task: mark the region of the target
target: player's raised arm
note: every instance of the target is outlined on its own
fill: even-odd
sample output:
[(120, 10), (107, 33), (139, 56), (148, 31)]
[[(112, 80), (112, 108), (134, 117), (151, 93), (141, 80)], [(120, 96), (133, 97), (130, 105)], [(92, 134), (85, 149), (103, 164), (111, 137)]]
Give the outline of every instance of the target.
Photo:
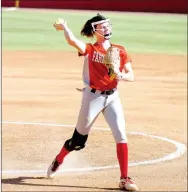
[(68, 44), (74, 47), (78, 50), (79, 53), (84, 54), (86, 50), (86, 44), (83, 42), (77, 39), (69, 28), (67, 24), (67, 22), (62, 19), (57, 19), (59, 20), (55, 22), (54, 27), (55, 27), (57, 31), (64, 31), (64, 35), (66, 40)]

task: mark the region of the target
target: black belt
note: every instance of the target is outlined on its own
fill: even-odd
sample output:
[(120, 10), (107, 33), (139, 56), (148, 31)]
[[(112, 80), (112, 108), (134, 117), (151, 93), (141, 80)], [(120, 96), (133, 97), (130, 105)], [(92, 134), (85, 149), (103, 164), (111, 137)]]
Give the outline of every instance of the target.
[[(112, 90), (101, 91), (100, 94), (109, 95), (113, 94), (114, 93), (114, 89), (110, 89)], [(91, 91), (89, 92), (95, 93), (96, 91), (96, 89), (91, 89)]]

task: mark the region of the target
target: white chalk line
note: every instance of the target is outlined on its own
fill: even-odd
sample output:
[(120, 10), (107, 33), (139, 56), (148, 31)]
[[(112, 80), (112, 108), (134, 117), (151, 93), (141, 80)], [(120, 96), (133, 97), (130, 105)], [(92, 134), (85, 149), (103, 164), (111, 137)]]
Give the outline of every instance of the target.
[[(162, 140), (172, 144), (175, 145), (176, 149), (176, 151), (160, 158), (149, 160), (134, 162), (129, 163), (129, 166), (135, 166), (144, 165), (155, 164), (175, 159), (179, 157), (183, 154), (184, 154), (186, 150), (186, 146), (185, 145), (181, 143), (164, 137), (152, 135), (148, 133), (138, 132), (129, 132), (129, 134), (135, 135), (139, 135), (156, 139)], [(66, 169), (66, 167), (64, 170), (60, 170), (59, 173), (72, 172), (81, 172), (94, 171), (108, 169), (117, 168), (120, 166), (118, 165), (111, 165), (109, 166), (103, 166), (83, 168)], [(70, 127), (75, 127), (75, 125), (54, 124), (46, 123), (41, 123), (25, 122), (21, 122), (13, 121), (15, 122), (8, 121), (4, 121), (1, 123), (5, 124), (24, 125), (44, 126), (59, 127), (65, 127), (63, 128)], [(2, 170), (2, 174), (7, 174), (34, 173), (46, 173), (46, 170)], [(99, 127), (93, 127), (93, 129), (104, 131), (108, 131), (110, 130), (109, 128)]]

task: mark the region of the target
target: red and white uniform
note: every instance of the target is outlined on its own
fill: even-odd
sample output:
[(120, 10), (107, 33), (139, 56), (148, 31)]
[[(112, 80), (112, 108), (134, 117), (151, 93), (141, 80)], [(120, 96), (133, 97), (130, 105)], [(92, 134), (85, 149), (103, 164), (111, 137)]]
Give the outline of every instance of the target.
[[(116, 87), (117, 87), (118, 80), (116, 79), (114, 74), (109, 75), (107, 66), (103, 63), (104, 61), (104, 56), (106, 51), (96, 44), (87, 44), (86, 51), (83, 55), (85, 57), (83, 71), (83, 79), (85, 86), (85, 88), (83, 92), (81, 109), (80, 110), (77, 123), (76, 128), (79, 133), (83, 135), (87, 135), (90, 131), (90, 129), (100, 113), (102, 112), (108, 124), (112, 131), (116, 143), (126, 143), (127, 141), (125, 130), (125, 122), (124, 115), (118, 91)], [(123, 46), (116, 45), (112, 44), (112, 46), (117, 46), (120, 50), (120, 71), (124, 70), (123, 69), (125, 64), (131, 61), (131, 59), (128, 55)], [(112, 90), (110, 89), (114, 89), (114, 93), (110, 95), (101, 94), (101, 91)], [(96, 89), (97, 91), (95, 93), (91, 92), (91, 89)]]
[[(118, 82), (114, 75), (108, 75), (108, 69), (106, 65), (104, 63), (104, 55), (106, 54), (106, 50), (105, 50), (98, 45), (96, 44), (87, 44), (86, 51), (84, 55), (85, 57), (83, 73), (83, 80), (86, 87), (94, 88), (97, 90), (103, 91), (108, 90), (115, 88), (116, 88)], [(124, 64), (129, 62), (132, 60), (131, 59), (123, 47), (119, 45), (112, 44), (112, 46), (118, 47), (120, 51), (120, 71), (122, 71), (124, 67)]]

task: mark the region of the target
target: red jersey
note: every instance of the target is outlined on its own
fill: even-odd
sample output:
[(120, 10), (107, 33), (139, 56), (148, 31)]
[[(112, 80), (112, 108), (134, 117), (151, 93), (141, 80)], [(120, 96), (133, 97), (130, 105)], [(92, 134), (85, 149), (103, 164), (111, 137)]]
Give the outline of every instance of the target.
[[(83, 54), (85, 57), (83, 72), (83, 79), (85, 86), (96, 89), (97, 90), (103, 91), (108, 90), (115, 88), (116, 88), (118, 82), (113, 71), (109, 71), (109, 69), (104, 63), (104, 55), (106, 54), (106, 50), (105, 50), (97, 44), (87, 44), (86, 47), (86, 52)], [(122, 72), (123, 69), (125, 64), (131, 61), (131, 59), (127, 53), (123, 46), (112, 44), (112, 46), (119, 48), (120, 52), (120, 71)]]

